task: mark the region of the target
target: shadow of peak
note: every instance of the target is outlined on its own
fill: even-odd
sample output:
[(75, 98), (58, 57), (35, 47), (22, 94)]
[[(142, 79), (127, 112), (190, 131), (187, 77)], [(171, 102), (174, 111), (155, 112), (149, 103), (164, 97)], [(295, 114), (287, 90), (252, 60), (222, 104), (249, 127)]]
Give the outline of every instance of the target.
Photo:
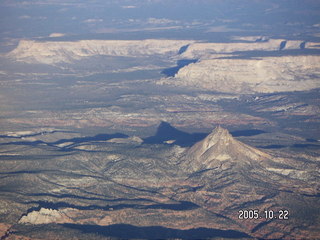
[[(189, 135), (188, 133), (181, 131), (174, 127), (170, 124), (167, 122), (162, 121), (158, 127), (157, 131), (155, 136), (159, 136), (170, 137), (181, 137)], [(171, 139), (167, 139), (165, 140), (169, 140)]]
[(162, 121), (161, 121), (158, 127), (158, 129), (170, 127), (171, 128), (175, 128), (171, 126), (168, 122)]
[(184, 147), (193, 145), (196, 142), (203, 139), (207, 134), (201, 133), (196, 133), (190, 134), (186, 132), (184, 132), (174, 127), (169, 123), (164, 121), (162, 121), (159, 125), (158, 127), (155, 135), (144, 139), (144, 143), (151, 144), (162, 144), (167, 141), (172, 140), (173, 140), (174, 144), (177, 145), (182, 146)]

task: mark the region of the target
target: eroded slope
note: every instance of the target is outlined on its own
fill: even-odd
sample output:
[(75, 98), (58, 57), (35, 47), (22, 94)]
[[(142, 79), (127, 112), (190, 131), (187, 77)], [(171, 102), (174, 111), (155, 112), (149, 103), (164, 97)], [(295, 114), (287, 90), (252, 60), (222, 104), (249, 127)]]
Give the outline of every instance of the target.
[[(187, 231), (204, 235), (192, 235), (207, 237), (235, 237), (286, 238), (315, 237), (318, 233), (319, 225), (317, 207), (319, 203), (319, 158), (303, 155), (286, 155), (280, 156), (271, 151), (266, 153), (242, 143), (232, 137), (225, 128), (218, 127), (202, 141), (189, 148), (183, 148), (176, 146), (142, 144), (134, 139), (117, 143), (108, 141), (81, 142), (64, 147), (60, 147), (48, 144), (36, 145), (27, 153), (22, 145), (14, 150), (20, 156), (3, 155), (1, 191), (4, 209), (16, 209), (9, 215), (1, 215), (1, 221), (12, 226), (9, 234), (13, 240), (16, 234), (41, 238), (50, 232), (59, 223), (67, 233), (59, 238), (70, 238), (73, 234), (70, 229), (88, 229), (87, 233), (75, 233), (84, 234), (100, 232), (99, 237), (108, 236), (109, 231), (117, 226), (134, 226), (138, 228), (154, 226), (162, 227), (154, 231), (154, 237), (162, 236), (164, 230), (168, 237), (186, 238)], [(262, 214), (265, 209), (289, 211), (289, 220), (274, 219), (239, 219), (239, 210), (258, 209)], [(40, 233), (34, 230), (38, 224), (49, 224)], [(314, 209), (313, 214), (307, 216), (302, 213)], [(21, 164), (24, 155), (32, 157)], [(56, 155), (48, 154), (55, 150)], [(47, 156), (42, 159), (39, 154)]]

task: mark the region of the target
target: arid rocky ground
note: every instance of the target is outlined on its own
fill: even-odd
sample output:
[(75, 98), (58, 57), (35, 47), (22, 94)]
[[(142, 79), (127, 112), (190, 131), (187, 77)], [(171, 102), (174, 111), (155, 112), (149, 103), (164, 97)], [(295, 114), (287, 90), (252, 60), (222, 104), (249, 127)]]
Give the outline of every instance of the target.
[[(18, 239), (22, 236), (26, 239), (69, 239), (73, 237), (88, 238), (211, 238), (215, 237), (230, 238), (275, 238), (294, 239), (307, 237), (311, 239), (319, 236), (319, 155), (300, 153), (293, 154), (281, 153), (277, 150), (262, 151), (244, 144), (232, 137), (226, 129), (217, 127), (211, 134), (191, 147), (181, 147), (177, 145), (143, 143), (140, 138), (128, 138), (124, 136), (106, 136), (102, 139), (75, 138), (68, 140), (69, 144), (59, 147), (61, 140), (51, 144), (41, 140), (31, 142), (18, 140), (2, 144), (1, 167), (1, 221), (2, 239)], [(241, 219), (239, 210), (259, 210), (259, 219)], [(288, 219), (267, 219), (264, 215), (264, 209), (273, 210), (276, 218), (281, 218), (278, 211), (288, 211)], [(158, 138), (170, 127), (163, 122), (158, 131)], [(53, 134), (45, 132), (42, 136)], [(170, 137), (180, 139), (178, 135)]]
[[(0, 97), (1, 101), (0, 166), (0, 239), (68, 239), (175, 238), (179, 239), (212, 238), (315, 239), (319, 234), (319, 120), (319, 44), (311, 41), (247, 37), (234, 39), (228, 43), (214, 43), (191, 40), (98, 40), (62, 41), (23, 40), (11, 51), (1, 55), (1, 80)], [(242, 219), (239, 215), (241, 211), (259, 210), (258, 219)], [(265, 217), (265, 209), (271, 210), (278, 219)], [(285, 213), (288, 219), (281, 219)]]

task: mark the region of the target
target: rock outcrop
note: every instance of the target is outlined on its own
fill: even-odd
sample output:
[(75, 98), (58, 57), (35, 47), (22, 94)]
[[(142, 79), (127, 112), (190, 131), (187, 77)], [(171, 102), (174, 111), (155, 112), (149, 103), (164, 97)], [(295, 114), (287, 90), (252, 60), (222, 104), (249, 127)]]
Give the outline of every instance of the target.
[(174, 55), (178, 54), (180, 48), (185, 45), (192, 43), (192, 40), (163, 40), (150, 39), (146, 40), (92, 40), (70, 41), (63, 42), (49, 41), (43, 42), (28, 40), (22, 40), (14, 50), (7, 54), (8, 57), (14, 60), (29, 63), (33, 63), (54, 64), (66, 62), (71, 62), (82, 59), (86, 57), (98, 56), (99, 55), (110, 56), (133, 57), (159, 55), (170, 54)]
[[(150, 58), (179, 59), (192, 59), (197, 62), (181, 67), (173, 78), (163, 79), (159, 83), (171, 84), (227, 93), (265, 93), (295, 91), (303, 91), (318, 88), (318, 78), (320, 57), (316, 55), (310, 55), (310, 50), (319, 49), (319, 44), (297, 40), (273, 39), (262, 41), (251, 41), (220, 43), (199, 42), (191, 40), (146, 39), (148, 40), (91, 40), (69, 41), (44, 41), (22, 40), (14, 50), (4, 56), (15, 61), (33, 64), (44, 64), (57, 66), (67, 63), (77, 67), (77, 61), (92, 57), (106, 56), (111, 57)], [(279, 53), (287, 53), (290, 50), (297, 50), (292, 56)], [(127, 68), (126, 71), (130, 71), (140, 69), (136, 68)]]
[(266, 93), (292, 91), (300, 91), (318, 88), (318, 83), (319, 79), (317, 74), (320, 72), (319, 61), (320, 63), (320, 56), (305, 55), (303, 56), (288, 56), (266, 57), (257, 59), (233, 58), (220, 58), (217, 56), (211, 59), (201, 60), (199, 62), (191, 64), (179, 70), (173, 79), (164, 80), (163, 82), (180, 86), (186, 86), (228, 93)]
[[(188, 59), (211, 58), (210, 55), (215, 54), (229, 54), (234, 52), (253, 51), (272, 51), (292, 49), (300, 49), (302, 45), (306, 48), (317, 49), (318, 43), (280, 39), (270, 39), (266, 41), (262, 41), (231, 43), (211, 43), (205, 42), (201, 43), (193, 40), (179, 40), (157, 39), (147, 39), (145, 40), (91, 40), (69, 41), (45, 41), (21, 40), (18, 45), (13, 51), (9, 52), (6, 56), (14, 60), (29, 63), (37, 63), (52, 64), (75, 61), (87, 57), (102, 55), (109, 56), (135, 57), (170, 54), (177, 57), (180, 53), (180, 58)], [(184, 51), (180, 51), (184, 48)]]
[[(232, 43), (195, 43), (191, 44), (188, 48), (182, 55), (185, 58), (201, 58), (210, 54), (220, 54), (237, 52), (246, 51), (271, 51), (295, 49), (301, 49), (300, 45), (305, 42), (301, 41), (293, 41), (295, 40), (287, 41), (284, 39), (269, 39), (265, 41), (242, 42)], [(313, 43), (306, 46), (312, 48), (314, 47)], [(286, 46), (281, 46), (281, 44)]]
[(27, 215), (22, 217), (19, 221), (19, 223), (28, 224), (35, 224), (33, 225), (40, 224), (59, 223), (68, 223), (72, 222), (70, 218), (67, 215), (68, 209), (60, 210), (49, 209), (45, 208), (42, 208), (38, 211), (33, 211), (28, 214)]
[(196, 170), (203, 170), (207, 169), (218, 168), (223, 170), (229, 167), (234, 164), (239, 165), (248, 165), (253, 163), (262, 161), (263, 159), (270, 158), (269, 155), (259, 150), (245, 144), (233, 138), (229, 132), (225, 129), (219, 126), (214, 129), (212, 133), (208, 135), (205, 139), (197, 143), (188, 150), (186, 154), (187, 160), (186, 164), (190, 166), (191, 169)]

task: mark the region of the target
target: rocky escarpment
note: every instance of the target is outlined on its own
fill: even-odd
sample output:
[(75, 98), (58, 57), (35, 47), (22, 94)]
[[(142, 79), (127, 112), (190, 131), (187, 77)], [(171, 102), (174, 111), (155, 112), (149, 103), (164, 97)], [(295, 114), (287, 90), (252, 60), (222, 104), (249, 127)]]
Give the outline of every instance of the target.
[(198, 61), (183, 67), (177, 72), (173, 78), (163, 79), (158, 84), (169, 84), (175, 85), (228, 93), (266, 93), (296, 91), (303, 91), (318, 88), (319, 75), (320, 71), (319, 64), (320, 59), (318, 51), (319, 49), (319, 44), (312, 42), (306, 42), (298, 40), (272, 39), (268, 39), (260, 40), (253, 37), (250, 41), (230, 43), (201, 43), (197, 42), (189, 45), (187, 49), (181, 54), (181, 58), (198, 59)]
[(146, 40), (86, 40), (62, 42), (50, 41), (43, 42), (28, 40), (22, 40), (15, 49), (6, 55), (9, 58), (18, 61), (29, 63), (33, 63), (54, 64), (66, 62), (70, 63), (74, 61), (89, 57), (102, 55), (103, 56), (116, 56), (127, 57), (156, 56), (168, 54), (174, 55), (178, 54), (180, 48), (194, 41), (188, 40), (163, 40), (150, 39)]
[(313, 43), (307, 43), (303, 41), (297, 40), (273, 39), (268, 39), (268, 38), (263, 41), (259, 41), (257, 36), (250, 41), (230, 43), (199, 43), (197, 42), (189, 45), (189, 46), (186, 50), (182, 55), (185, 58), (190, 58), (195, 59), (208, 57), (212, 54), (221, 54), (237, 52), (252, 51), (266, 51), (289, 50), (295, 49), (308, 48), (313, 49), (318, 47)]
[(204, 59), (180, 69), (173, 79), (166, 79), (161, 82), (163, 83), (186, 86), (228, 93), (266, 93), (292, 91), (303, 91), (318, 88), (320, 68), (319, 66), (320, 56), (308, 55), (300, 56), (284, 56), (256, 58), (249, 59), (243, 58), (222, 58), (213, 55), (211, 59)]
[(215, 54), (222, 54), (245, 51), (271, 51), (293, 49), (300, 49), (300, 47), (313, 49), (318, 47), (316, 43), (308, 43), (301, 41), (297, 41), (281, 39), (271, 39), (263, 41), (219, 43), (197, 42), (193, 40), (179, 40), (157, 39), (148, 39), (144, 40), (91, 40), (69, 41), (45, 41), (21, 40), (18, 45), (13, 51), (10, 52), (5, 56), (11, 59), (28, 63), (35, 63), (54, 64), (62, 62), (72, 62), (87, 57), (97, 56), (101, 55), (108, 56), (136, 57), (143, 56), (155, 56), (168, 54), (172, 56), (178, 56), (183, 59), (196, 59), (211, 58), (210, 55)]
[[(227, 93), (266, 93), (296, 91), (303, 91), (318, 88), (318, 83), (320, 70), (319, 65), (320, 58), (318, 54), (320, 44), (296, 40), (272, 39), (249, 41), (242, 40), (239, 42), (217, 43), (199, 42), (191, 40), (184, 40), (149, 39), (145, 40), (91, 40), (69, 41), (42, 41), (22, 40), (15, 49), (4, 56), (10, 60), (32, 64), (44, 64), (57, 66), (61, 64), (68, 63), (74, 67), (82, 61), (92, 59), (93, 63), (98, 60), (90, 57), (99, 57), (103, 56), (114, 57), (125, 57), (136, 64), (140, 62), (141, 58), (155, 59), (167, 61), (189, 59), (190, 64), (181, 66), (177, 66), (173, 77), (161, 79), (158, 83), (202, 89)], [(133, 67), (129, 64), (123, 71), (133, 71), (145, 68), (145, 62), (140, 65)], [(93, 69), (95, 64), (89, 65), (85, 68)], [(155, 65), (146, 68), (155, 69)], [(154, 62), (159, 65), (159, 60)]]

